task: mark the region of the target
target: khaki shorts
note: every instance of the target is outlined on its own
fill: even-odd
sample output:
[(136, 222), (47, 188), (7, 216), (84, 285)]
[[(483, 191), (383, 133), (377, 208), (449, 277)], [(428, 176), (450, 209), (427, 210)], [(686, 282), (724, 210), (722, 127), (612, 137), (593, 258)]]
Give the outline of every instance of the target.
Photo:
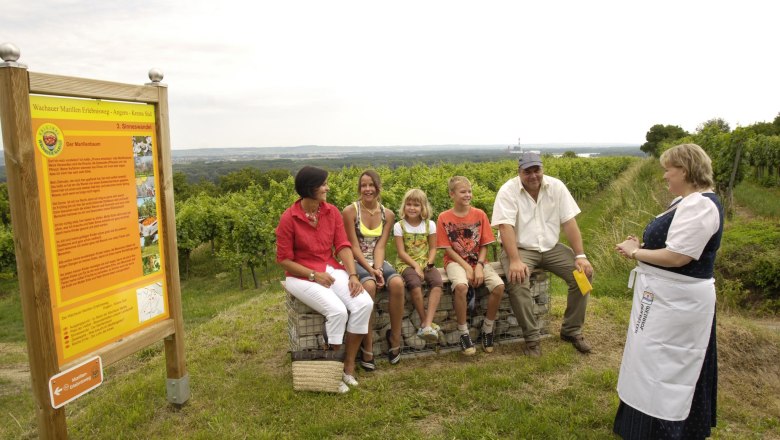
[[(454, 287), (459, 284), (469, 284), (465, 269), (457, 263), (453, 262), (446, 265), (446, 272), (452, 287)], [(484, 283), (488, 290), (491, 292), (497, 287), (504, 284), (503, 280), (498, 275), (490, 264), (486, 264), (483, 271), (484, 275)]]

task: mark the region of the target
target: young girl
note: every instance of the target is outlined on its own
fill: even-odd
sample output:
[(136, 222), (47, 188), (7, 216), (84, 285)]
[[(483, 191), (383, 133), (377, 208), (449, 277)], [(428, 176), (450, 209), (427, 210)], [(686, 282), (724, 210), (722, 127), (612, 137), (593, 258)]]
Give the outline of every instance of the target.
[[(439, 326), (432, 322), (441, 298), (443, 285), (440, 273), (434, 266), (437, 249), (436, 244), (436, 224), (431, 220), (432, 210), (425, 193), (419, 189), (411, 189), (405, 194), (401, 206), (400, 214), (401, 220), (394, 225), (394, 234), (398, 257), (395, 268), (400, 272), (406, 286), (411, 293), (412, 302), (421, 320), (418, 336), (429, 342), (434, 342), (438, 340), (438, 332)], [(422, 284), (423, 278), (430, 288), (428, 308), (425, 312), (422, 291)]]

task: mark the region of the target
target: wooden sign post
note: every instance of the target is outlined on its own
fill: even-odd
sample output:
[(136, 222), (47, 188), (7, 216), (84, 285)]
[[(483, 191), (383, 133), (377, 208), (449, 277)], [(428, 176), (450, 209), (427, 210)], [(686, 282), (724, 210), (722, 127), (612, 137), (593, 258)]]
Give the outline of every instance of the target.
[[(102, 383), (102, 368), (164, 338), (168, 401), (182, 405), (191, 397), (185, 363), (173, 195), (167, 92), (160, 72), (154, 69), (148, 73), (152, 82), (140, 86), (30, 72), (18, 61), (20, 51), (8, 43), (0, 45), (0, 110), (17, 267), (40, 438), (67, 438), (67, 429), (62, 405)], [(74, 386), (72, 394), (64, 392)]]

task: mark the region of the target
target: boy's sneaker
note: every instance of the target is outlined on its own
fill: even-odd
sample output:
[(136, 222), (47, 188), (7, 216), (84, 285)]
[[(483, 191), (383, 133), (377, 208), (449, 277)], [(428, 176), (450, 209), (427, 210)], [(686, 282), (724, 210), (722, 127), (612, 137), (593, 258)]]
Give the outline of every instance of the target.
[(463, 355), (468, 356), (473, 356), (476, 352), (474, 345), (468, 333), (464, 334), (461, 334), (460, 339), (460, 344), (462, 351)]
[(480, 336), (482, 346), (485, 352), (492, 353), (494, 349), (494, 332), (486, 333), (483, 330)]
[(429, 343), (433, 343), (437, 342), (439, 337), (438, 331), (431, 326), (427, 326), (424, 328), (420, 328), (417, 333), (417, 336)]

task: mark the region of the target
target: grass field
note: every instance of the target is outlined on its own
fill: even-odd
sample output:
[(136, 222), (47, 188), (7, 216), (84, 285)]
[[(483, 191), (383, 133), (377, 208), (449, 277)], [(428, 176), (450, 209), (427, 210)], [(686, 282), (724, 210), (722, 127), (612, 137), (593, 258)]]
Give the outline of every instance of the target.
[[(629, 170), (607, 193), (582, 204), (583, 212), (578, 219), (597, 273), (587, 315), (585, 335), (596, 348), (591, 355), (581, 356), (568, 344), (553, 337), (543, 341), (541, 359), (523, 357), (519, 343), (499, 345), (494, 353), (464, 359), (457, 353), (403, 360), (395, 367), (381, 360), (376, 373), (359, 373), (360, 387), (343, 396), (292, 391), (283, 294), (276, 281), (266, 282), (259, 290), (238, 290), (237, 274), (219, 272), (212, 263), (206, 246), (193, 255), (192, 278), (182, 281), (188, 367), (193, 398), (179, 410), (167, 404), (165, 397), (165, 367), (161, 344), (155, 344), (105, 369), (106, 383), (66, 407), (69, 433), (73, 439), (121, 439), (346, 438), (528, 439), (612, 438), (611, 427), (618, 400), (615, 388), (631, 302), (625, 284), (630, 263), (615, 257), (611, 248), (619, 237), (639, 232), (649, 216), (669, 199), (660, 181), (657, 164), (645, 162)], [(718, 425), (713, 438), (730, 439), (780, 438), (780, 335), (776, 320), (755, 320), (722, 310), (718, 315), (719, 377)], [(0, 280), (0, 431), (0, 438), (36, 438), (36, 422), (26, 364), (26, 353), (13, 282)], [(561, 282), (554, 283), (550, 333), (557, 336), (565, 304)]]
[(780, 189), (763, 187), (750, 182), (743, 182), (734, 189), (734, 197), (738, 204), (748, 207), (752, 213), (759, 216), (775, 218), (780, 218)]

